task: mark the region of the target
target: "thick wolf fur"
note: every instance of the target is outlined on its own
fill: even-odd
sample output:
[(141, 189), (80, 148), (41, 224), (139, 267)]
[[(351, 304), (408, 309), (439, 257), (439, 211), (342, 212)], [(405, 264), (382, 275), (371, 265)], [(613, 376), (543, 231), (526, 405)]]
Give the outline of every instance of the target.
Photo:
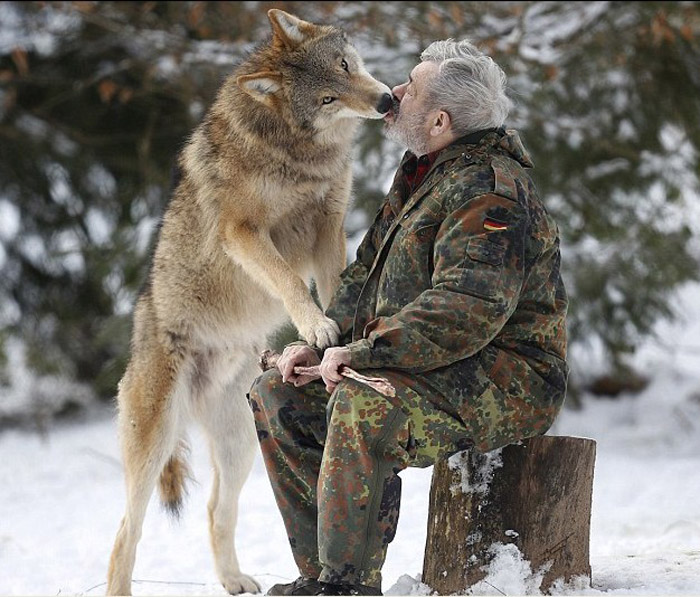
[(118, 532), (109, 565), (107, 594), (130, 595), (132, 573), (146, 508), (158, 479), (162, 500), (170, 511), (177, 512), (183, 499), (183, 484), (187, 476), (185, 428), (190, 419), (200, 423), (208, 439), (214, 471), (212, 494), (208, 504), (210, 535), (217, 574), (228, 593), (258, 592), (258, 582), (240, 571), (234, 544), (238, 497), (253, 462), (257, 446), (252, 415), (245, 395), (257, 373), (256, 359), (265, 337), (289, 315), (306, 341), (324, 348), (337, 342), (337, 327), (315, 304), (306, 283), (314, 277), (324, 307), (328, 304), (345, 264), (344, 218), (351, 185), (351, 143), (360, 118), (380, 118), (390, 107), (390, 89), (367, 74), (357, 53), (337, 28), (311, 24), (278, 10), (270, 10), (273, 39), (246, 59), (224, 83), (213, 105), (178, 158), (181, 176), (163, 219), (149, 279), (135, 306), (130, 362), (118, 388), (119, 427), (127, 491), (126, 512)]

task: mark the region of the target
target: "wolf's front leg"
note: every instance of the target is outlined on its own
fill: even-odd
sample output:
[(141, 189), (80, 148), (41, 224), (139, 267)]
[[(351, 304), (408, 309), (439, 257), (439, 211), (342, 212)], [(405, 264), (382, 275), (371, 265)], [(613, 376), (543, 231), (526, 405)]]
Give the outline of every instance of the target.
[(324, 310), (328, 307), (331, 299), (340, 282), (340, 275), (347, 265), (346, 246), (346, 239), (344, 227), (344, 221), (349, 199), (352, 181), (352, 170), (349, 165), (342, 179), (331, 189), (327, 192), (324, 198), (324, 207), (322, 219), (317, 223), (317, 239), (314, 247), (313, 258), (314, 276)]
[(305, 283), (292, 269), (279, 253), (272, 240), (268, 231), (245, 223), (232, 223), (222, 226), (225, 252), (248, 273), (252, 280), (264, 287), (271, 295), (282, 300), (286, 309), (303, 338), (311, 345), (323, 348), (337, 344), (340, 329), (333, 320), (325, 316), (315, 303)]
[(346, 244), (344, 226), (343, 228), (344, 218), (342, 214), (335, 214), (327, 216), (324, 222), (320, 225), (316, 244), (314, 248), (313, 263), (314, 275), (323, 309), (327, 308), (340, 280), (340, 274), (346, 266)]

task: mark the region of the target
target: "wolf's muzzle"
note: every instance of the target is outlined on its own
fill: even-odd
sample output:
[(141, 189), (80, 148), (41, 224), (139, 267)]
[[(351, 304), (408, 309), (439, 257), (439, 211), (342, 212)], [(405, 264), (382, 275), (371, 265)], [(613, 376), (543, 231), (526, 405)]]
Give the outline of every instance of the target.
[(376, 107), (377, 112), (381, 114), (388, 113), (392, 106), (392, 97), (389, 93), (384, 93), (380, 99)]

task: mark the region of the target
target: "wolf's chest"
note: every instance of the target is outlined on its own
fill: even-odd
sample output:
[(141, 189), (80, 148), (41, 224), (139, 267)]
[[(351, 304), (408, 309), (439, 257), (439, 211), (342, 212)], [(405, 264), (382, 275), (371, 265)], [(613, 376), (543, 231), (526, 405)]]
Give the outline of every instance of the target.
[(319, 229), (323, 224), (325, 217), (323, 205), (321, 200), (304, 202), (300, 201), (280, 214), (270, 231), (272, 240), (280, 252), (287, 256), (300, 253), (309, 253), (316, 242)]
[(327, 213), (335, 209), (336, 196), (333, 181), (329, 180), (316, 180), (284, 185), (272, 185), (265, 197), (265, 206), (271, 219), (277, 227), (290, 220), (315, 218), (318, 214)]

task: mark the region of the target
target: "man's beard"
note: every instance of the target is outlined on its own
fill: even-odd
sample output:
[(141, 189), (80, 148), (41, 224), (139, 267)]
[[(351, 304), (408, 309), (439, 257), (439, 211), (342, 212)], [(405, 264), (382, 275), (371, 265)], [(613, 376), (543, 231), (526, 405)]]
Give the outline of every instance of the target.
[(401, 116), (399, 108), (393, 111), (396, 115), (395, 120), (386, 124), (386, 133), (387, 137), (403, 145), (416, 156), (421, 156), (428, 153), (428, 140), (427, 136), (424, 132), (425, 123), (428, 115), (428, 110), (423, 110), (408, 116)]

